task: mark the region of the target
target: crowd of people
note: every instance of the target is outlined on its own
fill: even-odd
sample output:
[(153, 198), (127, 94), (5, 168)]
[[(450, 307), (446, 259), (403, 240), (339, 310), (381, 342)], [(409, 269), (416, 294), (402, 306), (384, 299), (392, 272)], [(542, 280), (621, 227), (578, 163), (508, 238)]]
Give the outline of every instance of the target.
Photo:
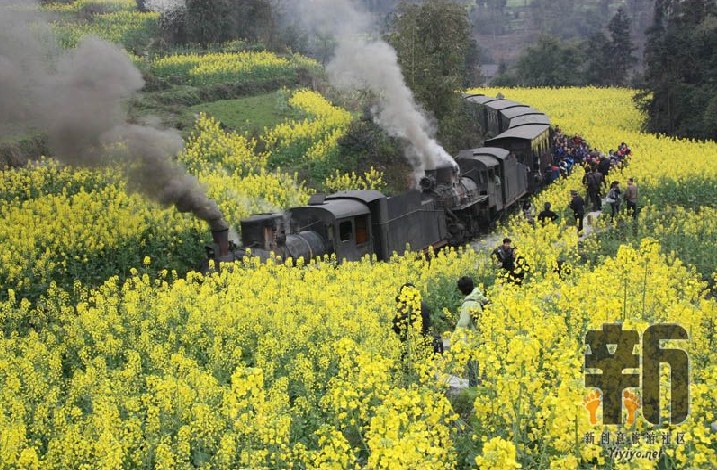
[[(618, 181), (613, 181), (608, 185), (608, 175), (619, 169), (621, 175), (629, 160), (633, 150), (623, 141), (615, 150), (611, 150), (606, 154), (590, 148), (586, 140), (579, 135), (569, 136), (564, 134), (557, 125), (551, 141), (552, 164), (544, 169), (543, 175), (544, 183), (549, 184), (560, 178), (567, 178), (577, 166), (583, 167), (585, 172), (582, 181), (586, 191), (585, 199), (575, 191), (571, 192), (569, 207), (573, 212), (579, 232), (584, 231), (583, 221), (589, 206), (596, 211), (602, 211), (603, 202), (609, 204), (612, 222), (621, 209), (623, 200), (633, 218), (637, 217), (639, 211), (637, 205), (638, 190), (633, 178), (628, 179), (627, 188), (623, 191)], [(548, 222), (556, 222), (560, 216), (552, 210), (551, 204), (547, 203), (537, 217), (541, 226)], [(523, 215), (530, 224), (535, 225), (536, 209), (527, 199), (523, 204)]]
[(544, 180), (545, 184), (549, 184), (561, 177), (566, 178), (571, 174), (576, 164), (580, 164), (586, 161), (590, 156), (590, 149), (586, 140), (577, 134), (571, 137), (565, 135), (557, 125), (551, 140), (552, 165), (548, 168), (544, 168)]
[(629, 146), (623, 141), (616, 150), (611, 150), (606, 154), (591, 148), (585, 139), (577, 134), (571, 137), (563, 133), (557, 125), (552, 136), (551, 146), (552, 165), (544, 170), (544, 181), (547, 185), (561, 177), (567, 178), (578, 164), (588, 170), (594, 170), (600, 173), (606, 178), (612, 168), (623, 169), (627, 164), (632, 152)]
[[(615, 150), (611, 149), (607, 154), (590, 148), (586, 140), (579, 135), (569, 136), (564, 134), (557, 125), (551, 141), (552, 165), (544, 170), (544, 183), (549, 184), (561, 177), (567, 178), (577, 166), (582, 166), (585, 171), (582, 182), (585, 187), (585, 199), (576, 191), (572, 191), (569, 206), (574, 215), (578, 231), (583, 232), (585, 215), (590, 207), (595, 211), (602, 211), (604, 203), (609, 205), (612, 222), (623, 206), (623, 202), (633, 219), (637, 218), (639, 210), (637, 202), (638, 196), (637, 186), (633, 178), (628, 179), (624, 192), (619, 181), (608, 182), (608, 176), (619, 169), (621, 176), (628, 163), (633, 150), (623, 141)], [(552, 211), (551, 204), (547, 203), (542, 212), (537, 217), (540, 224), (557, 221), (559, 215)], [(523, 213), (528, 223), (535, 224), (535, 209), (529, 200), (524, 202)]]
[[(604, 181), (604, 177), (600, 173), (593, 170), (586, 174), (585, 183), (588, 202), (575, 190), (571, 190), (571, 198), (569, 207), (573, 212), (576, 222), (578, 233), (583, 231), (583, 222), (586, 212), (589, 203), (594, 211), (602, 211), (604, 203), (610, 206), (610, 210), (611, 222), (614, 222), (616, 216), (620, 211), (624, 201), (628, 212), (632, 217), (634, 221), (637, 217), (639, 212), (638, 203), (638, 188), (633, 178), (628, 178), (626, 187), (624, 191), (621, 187), (619, 181), (612, 181), (608, 187)], [(606, 197), (602, 200), (602, 193), (607, 189)]]
[(623, 192), (620, 181), (614, 180), (608, 184), (608, 178), (611, 173), (615, 174), (613, 170), (618, 169), (621, 174), (632, 152), (629, 146), (623, 142), (616, 151), (610, 150), (607, 155), (594, 151), (589, 153), (583, 164), (585, 171), (582, 182), (586, 189), (587, 202), (575, 191), (571, 191), (571, 201), (569, 206), (573, 211), (579, 232), (583, 231), (583, 220), (588, 204), (596, 211), (603, 211), (603, 203), (610, 205), (611, 222), (614, 222), (616, 215), (620, 212), (623, 201), (633, 219), (637, 218), (639, 210), (637, 205), (638, 193), (638, 188), (633, 178), (628, 178), (626, 187)]

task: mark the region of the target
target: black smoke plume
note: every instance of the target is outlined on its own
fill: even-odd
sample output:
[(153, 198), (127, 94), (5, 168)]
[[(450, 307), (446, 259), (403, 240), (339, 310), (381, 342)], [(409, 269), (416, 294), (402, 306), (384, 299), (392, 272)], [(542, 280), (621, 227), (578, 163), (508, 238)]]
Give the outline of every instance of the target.
[(144, 80), (125, 51), (114, 45), (93, 36), (85, 37), (74, 50), (64, 51), (57, 46), (49, 26), (38, 9), (31, 9), (26, 6), (20, 11), (5, 0), (0, 0), (0, 134), (39, 131), (46, 134), (52, 155), (63, 163), (80, 166), (102, 166), (120, 162), (127, 173), (130, 186), (164, 205), (173, 205), (182, 212), (190, 212), (206, 221), (215, 229), (225, 229), (226, 225), (215, 201), (208, 198), (196, 178), (189, 174), (173, 160), (184, 144), (177, 131), (149, 125), (129, 124), (125, 102), (144, 87)]

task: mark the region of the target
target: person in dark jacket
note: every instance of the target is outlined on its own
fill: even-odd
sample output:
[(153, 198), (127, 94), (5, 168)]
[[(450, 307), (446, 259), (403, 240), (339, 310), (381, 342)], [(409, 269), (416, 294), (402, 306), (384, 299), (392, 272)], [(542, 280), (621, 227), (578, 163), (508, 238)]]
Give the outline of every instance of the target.
[(511, 246), (512, 240), (509, 238), (504, 238), (502, 245), (493, 250), (492, 254), (495, 258), (496, 262), (501, 265), (501, 267), (507, 271), (513, 271), (515, 267), (515, 249)]
[(602, 174), (597, 171), (593, 169), (589, 169), (591, 170), (586, 174), (585, 179), (585, 184), (587, 188), (587, 192), (588, 200), (592, 203), (594, 210), (602, 210), (601, 204), (600, 191), (602, 185), (603, 179)]
[[(407, 337), (407, 330), (409, 315), (413, 312), (410, 312), (410, 308), (405, 301), (401, 298), (405, 289), (410, 289), (417, 290), (415, 286), (411, 283), (406, 283), (400, 287), (396, 299), (398, 311), (393, 321), (393, 329), (403, 343)], [(422, 320), (421, 334), (426, 335), (430, 331), (431, 321), (430, 308), (421, 300), (420, 311), (418, 315), (411, 316), (411, 326), (413, 326), (419, 315), (420, 316)]]
[(547, 201), (544, 205), (544, 210), (539, 213), (538, 218), (539, 222), (543, 225), (545, 225), (545, 222), (548, 218), (551, 222), (555, 222), (558, 218), (557, 214), (551, 210), (551, 203)]
[(615, 181), (611, 183), (610, 189), (607, 195), (606, 200), (611, 206), (611, 222), (614, 222), (615, 215), (619, 212), (621, 203), (621, 195), (622, 193), (619, 186), (619, 182)]
[(442, 339), (439, 337), (435, 338), (431, 336), (431, 329), (432, 325), (431, 314), (432, 313), (428, 305), (422, 299), (420, 305), (420, 311), (418, 315), (411, 312), (411, 308), (402, 297), (405, 289), (412, 289), (417, 291), (416, 287), (411, 283), (406, 283), (399, 288), (398, 296), (396, 296), (397, 312), (393, 320), (393, 330), (400, 339), (403, 344), (408, 340), (408, 328), (414, 328), (419, 315), (421, 319), (421, 335), (426, 338), (433, 341), (434, 352), (443, 353), (443, 348)]
[(585, 202), (583, 198), (579, 195), (577, 191), (574, 190), (570, 192), (572, 197), (568, 208), (572, 209), (577, 223), (577, 228), (579, 233), (583, 231), (583, 219), (585, 215)]
[(597, 169), (602, 175), (605, 181), (607, 178), (608, 174), (611, 167), (611, 159), (608, 157), (604, 157), (599, 163)]

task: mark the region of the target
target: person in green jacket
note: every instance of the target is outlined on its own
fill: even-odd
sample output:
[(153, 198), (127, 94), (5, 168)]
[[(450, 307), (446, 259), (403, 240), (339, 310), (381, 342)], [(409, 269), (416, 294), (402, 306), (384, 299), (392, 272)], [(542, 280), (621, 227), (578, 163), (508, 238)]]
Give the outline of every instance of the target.
[[(461, 293), (465, 296), (460, 309), (460, 316), (456, 326), (456, 332), (462, 329), (473, 330), (477, 330), (476, 318), (482, 311), (484, 305), (488, 304), (489, 300), (481, 293), (480, 289), (475, 287), (473, 279), (467, 276), (463, 276), (457, 281), (457, 286)], [(478, 380), (479, 370), (477, 361), (473, 360), (469, 360), (467, 367), (467, 371), (469, 386), (473, 387), (478, 385)]]
[(482, 312), (482, 307), (490, 301), (481, 293), (480, 289), (475, 287), (473, 279), (467, 276), (463, 276), (458, 280), (457, 285), (461, 293), (465, 296), (460, 309), (460, 316), (456, 326), (456, 331), (460, 328), (475, 330), (476, 326), (474, 319), (474, 314)]

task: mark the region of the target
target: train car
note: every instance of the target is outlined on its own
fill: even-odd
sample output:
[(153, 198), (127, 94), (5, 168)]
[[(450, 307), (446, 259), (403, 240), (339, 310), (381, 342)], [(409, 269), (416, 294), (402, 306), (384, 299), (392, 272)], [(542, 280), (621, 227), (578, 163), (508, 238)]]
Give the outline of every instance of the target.
[[(243, 249), (250, 248), (251, 254), (267, 260), (272, 255), (295, 260), (302, 256), (306, 260), (327, 254), (334, 254), (338, 260), (360, 260), (364, 255), (375, 254), (380, 260), (388, 260), (394, 251), (403, 252), (408, 245), (417, 250), (432, 246), (437, 248), (446, 244), (451, 237), (442, 212), (433, 199), (423, 197), (419, 190), (410, 191), (394, 197), (387, 197), (375, 189), (338, 192), (328, 196), (316, 195), (311, 198), (308, 205), (289, 209), (286, 214), (277, 213), (251, 217), (241, 222)], [(236, 249), (218, 255), (228, 260), (241, 258), (246, 255), (246, 250)]]
[(511, 128), (491, 139), (485, 141), (485, 145), (495, 147), (503, 148), (512, 152), (520, 163), (524, 165), (529, 170), (528, 181), (528, 192), (534, 193), (542, 186), (542, 174), (541, 170), (552, 163), (552, 159), (550, 151), (550, 125), (533, 124)]
[[(339, 201), (351, 201), (368, 208), (368, 219), (354, 216), (352, 220), (347, 219), (342, 222), (352, 222), (354, 227), (359, 227), (362, 231), (366, 227), (371, 227), (368, 243), (362, 250), (358, 245), (368, 242), (360, 233), (354, 237), (350, 233), (351, 226), (345, 224), (343, 233), (339, 223), (334, 230), (339, 230), (338, 237), (333, 236), (334, 246), (341, 249), (333, 249), (338, 259), (357, 260), (369, 253), (374, 253), (380, 261), (389, 259), (393, 252), (403, 252), (408, 245), (416, 249), (423, 249), (429, 246), (438, 247), (445, 245), (449, 237), (449, 233), (445, 218), (433, 199), (424, 197), (421, 191), (414, 190), (391, 197), (387, 197), (377, 190), (354, 190), (337, 192), (326, 197), (323, 202), (315, 201), (313, 207), (320, 207), (326, 204), (333, 204)], [(305, 208), (292, 209), (292, 217), (295, 211), (301, 213)]]
[(513, 118), (510, 122), (508, 129), (521, 126), (538, 124), (539, 125), (546, 125), (550, 126), (551, 123), (549, 117), (542, 113), (538, 114), (532, 115), (525, 115)]
[(501, 133), (501, 112), (505, 110), (516, 108), (528, 108), (528, 106), (509, 100), (501, 99), (487, 102), (483, 106), (485, 110), (485, 119), (486, 125), (485, 129), (488, 136), (495, 136)]
[(484, 95), (473, 95), (465, 98), (472, 110), (471, 114), (476, 117), (482, 129), (487, 132), (489, 124), (488, 123), (488, 117), (485, 105), (489, 103), (497, 100), (497, 98), (488, 97)]
[(545, 115), (540, 111), (535, 109), (527, 106), (520, 107), (515, 107), (501, 110), (500, 115), (500, 133), (505, 132), (511, 126), (511, 122), (515, 119), (519, 117), (528, 116), (534, 116)]

